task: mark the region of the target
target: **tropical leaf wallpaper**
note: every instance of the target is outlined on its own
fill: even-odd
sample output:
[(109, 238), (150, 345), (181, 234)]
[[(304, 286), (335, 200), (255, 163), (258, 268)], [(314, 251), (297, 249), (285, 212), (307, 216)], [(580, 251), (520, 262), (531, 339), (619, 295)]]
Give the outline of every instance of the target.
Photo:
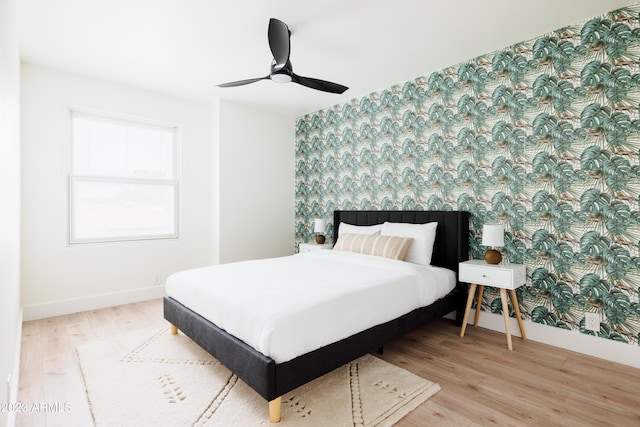
[[(523, 316), (534, 322), (637, 345), (640, 339), (640, 50), (640, 5), (633, 5), (553, 32), (334, 107), (299, 117), (296, 126), (296, 242), (313, 240), (313, 218), (332, 218), (333, 209), (392, 209), (465, 210), (472, 213), (471, 257), (482, 258), (481, 231), (484, 223), (502, 223), (506, 230), (504, 254), (511, 261), (527, 265), (527, 285), (517, 289)], [(486, 290), (481, 309), (501, 313), (499, 294)], [(601, 320), (599, 333), (584, 329), (584, 314), (597, 313)]]

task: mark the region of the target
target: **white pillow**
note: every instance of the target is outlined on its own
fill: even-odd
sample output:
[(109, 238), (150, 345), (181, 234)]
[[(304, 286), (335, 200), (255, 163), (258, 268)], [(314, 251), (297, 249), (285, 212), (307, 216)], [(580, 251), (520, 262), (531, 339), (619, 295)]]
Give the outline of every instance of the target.
[(345, 234), (363, 234), (374, 235), (379, 234), (382, 228), (382, 224), (378, 224), (369, 226), (358, 226), (350, 224), (344, 223), (340, 223), (338, 230), (338, 236)]
[(423, 265), (430, 265), (432, 257), (433, 247), (435, 239), (437, 226), (437, 222), (433, 222), (424, 224), (398, 223), (385, 222), (382, 226), (380, 235), (407, 237), (411, 237), (413, 241), (405, 257), (405, 261)]

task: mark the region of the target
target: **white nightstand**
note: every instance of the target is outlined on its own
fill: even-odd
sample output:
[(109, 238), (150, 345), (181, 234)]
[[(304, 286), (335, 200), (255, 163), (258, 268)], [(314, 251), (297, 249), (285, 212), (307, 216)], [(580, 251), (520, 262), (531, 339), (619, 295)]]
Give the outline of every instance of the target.
[(464, 336), (470, 309), (475, 295), (476, 287), (478, 288), (477, 305), (474, 322), (474, 328), (478, 323), (484, 286), (488, 286), (499, 288), (503, 311), (503, 315), (505, 323), (505, 332), (507, 336), (508, 349), (512, 351), (512, 343), (510, 331), (507, 293), (508, 289), (523, 341), (526, 337), (517, 299), (515, 289), (526, 283), (526, 270), (524, 265), (520, 264), (502, 264), (494, 265), (488, 264), (483, 260), (470, 260), (459, 263), (459, 280), (462, 282), (470, 283), (470, 287), (460, 336)]
[(313, 243), (300, 243), (298, 249), (299, 253), (315, 251), (316, 250), (331, 250), (334, 244), (330, 243), (319, 244)]

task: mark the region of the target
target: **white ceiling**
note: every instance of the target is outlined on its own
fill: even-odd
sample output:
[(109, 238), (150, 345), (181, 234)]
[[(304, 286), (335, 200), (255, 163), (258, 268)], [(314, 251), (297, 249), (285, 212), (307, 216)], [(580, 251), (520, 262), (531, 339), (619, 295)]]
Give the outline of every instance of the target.
[[(297, 116), (368, 94), (545, 33), (636, 2), (631, 0), (263, 0), (17, 0), (21, 57), (24, 61), (183, 97), (205, 100), (229, 99)], [(215, 84), (268, 75), (271, 58), (267, 37), (268, 20), (272, 17), (285, 21), (291, 30), (291, 60), (296, 74), (332, 81), (351, 88), (341, 95), (323, 93), (291, 83), (282, 85), (267, 80), (236, 88), (218, 88)]]

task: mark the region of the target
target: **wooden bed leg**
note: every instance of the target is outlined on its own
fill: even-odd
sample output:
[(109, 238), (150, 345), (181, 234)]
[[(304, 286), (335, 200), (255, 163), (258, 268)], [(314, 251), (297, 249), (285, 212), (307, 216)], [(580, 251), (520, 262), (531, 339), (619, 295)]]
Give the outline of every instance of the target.
[(271, 423), (279, 423), (281, 419), (281, 405), (282, 397), (279, 397), (275, 399), (270, 401), (269, 402), (269, 419)]
[(171, 324), (170, 325), (170, 330), (172, 335), (177, 335), (178, 333), (178, 329), (175, 325)]

